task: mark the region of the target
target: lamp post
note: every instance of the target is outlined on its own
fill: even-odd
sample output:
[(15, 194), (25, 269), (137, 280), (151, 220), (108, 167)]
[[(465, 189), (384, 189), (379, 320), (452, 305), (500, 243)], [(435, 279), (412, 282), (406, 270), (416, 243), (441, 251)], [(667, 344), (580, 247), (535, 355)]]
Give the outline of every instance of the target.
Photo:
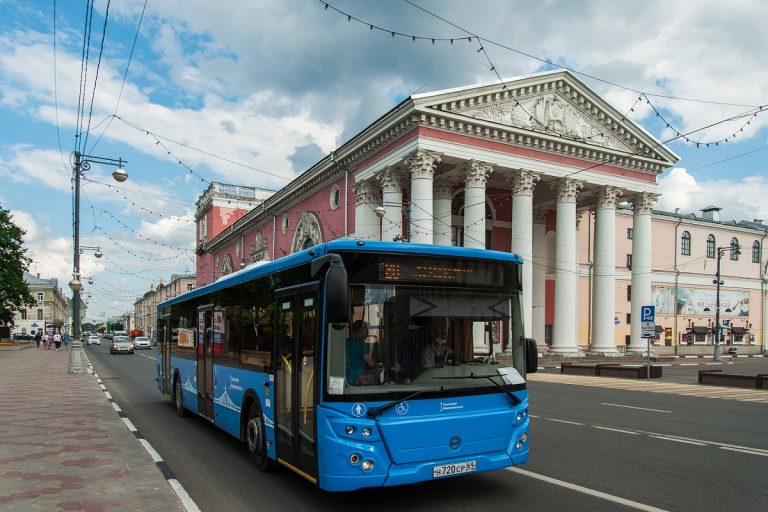
[(721, 353), (720, 340), (721, 336), (720, 313), (720, 287), (725, 283), (721, 278), (721, 260), (726, 250), (730, 250), (734, 256), (740, 255), (740, 249), (738, 245), (733, 245), (728, 247), (717, 247), (717, 256), (716, 277), (713, 282), (716, 286), (715, 322), (715, 343), (713, 359), (715, 361), (721, 361)]
[(80, 246), (79, 230), (80, 181), (84, 172), (90, 170), (92, 163), (114, 166), (118, 168), (111, 174), (117, 182), (124, 182), (129, 176), (122, 166), (127, 162), (121, 159), (114, 159), (82, 154), (75, 150), (74, 157), (73, 175), (74, 185), (73, 228), (73, 278), (68, 285), (73, 292), (73, 310), (72, 333), (73, 339), (70, 348), (70, 359), (67, 373), (82, 373), (84, 370), (82, 362), (82, 344), (80, 338), (80, 292), (83, 286), (80, 280), (80, 255), (85, 250), (95, 250), (95, 257), (100, 258), (102, 254), (99, 247)]

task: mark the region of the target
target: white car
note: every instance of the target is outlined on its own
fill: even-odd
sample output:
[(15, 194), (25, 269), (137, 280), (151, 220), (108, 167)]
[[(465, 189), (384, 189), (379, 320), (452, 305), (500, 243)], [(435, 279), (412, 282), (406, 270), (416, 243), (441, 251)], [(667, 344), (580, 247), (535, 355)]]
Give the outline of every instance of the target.
[(101, 344), (101, 340), (100, 336), (94, 335), (90, 335), (87, 339), (87, 345), (91, 345), (96, 344), (94, 345), (99, 345)]
[(152, 344), (148, 337), (144, 336), (136, 336), (133, 341), (135, 349), (152, 349)]

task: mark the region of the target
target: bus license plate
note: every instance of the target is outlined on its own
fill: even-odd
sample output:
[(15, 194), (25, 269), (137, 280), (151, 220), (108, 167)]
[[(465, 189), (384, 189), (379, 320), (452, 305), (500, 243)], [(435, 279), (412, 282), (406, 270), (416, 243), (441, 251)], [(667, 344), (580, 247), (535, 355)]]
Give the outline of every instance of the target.
[(451, 464), (447, 464), (433, 467), (433, 478), (437, 478), (459, 474), (472, 472), (476, 471), (477, 467), (475, 459), (464, 462)]

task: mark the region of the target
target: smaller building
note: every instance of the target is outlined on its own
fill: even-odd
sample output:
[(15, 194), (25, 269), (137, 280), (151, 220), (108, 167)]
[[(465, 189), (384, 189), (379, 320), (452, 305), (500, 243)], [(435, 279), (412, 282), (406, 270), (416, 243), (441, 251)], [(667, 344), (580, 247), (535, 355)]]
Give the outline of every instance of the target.
[(162, 278), (157, 286), (151, 285), (149, 290), (140, 298), (136, 300), (134, 304), (133, 321), (133, 329), (138, 329), (146, 336), (152, 338), (156, 337), (155, 329), (156, 323), (156, 307), (158, 303), (195, 289), (196, 285), (196, 276), (185, 274), (172, 274), (170, 281), (167, 285), (163, 283)]
[(58, 285), (58, 280), (54, 278), (47, 279), (25, 272), (23, 278), (36, 302), (33, 306), (18, 310), (14, 314), (14, 326), (12, 334), (24, 334), (33, 335), (41, 331), (52, 333), (57, 332), (65, 333), (70, 319), (69, 306), (70, 300), (64, 296)]

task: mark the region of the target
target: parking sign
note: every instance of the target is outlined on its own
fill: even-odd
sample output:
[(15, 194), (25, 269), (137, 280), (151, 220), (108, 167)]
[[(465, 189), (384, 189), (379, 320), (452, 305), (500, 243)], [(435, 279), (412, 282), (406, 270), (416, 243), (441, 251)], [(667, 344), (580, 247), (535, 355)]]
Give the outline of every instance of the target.
[(655, 322), (655, 306), (652, 305), (648, 306), (641, 306), (641, 322)]

